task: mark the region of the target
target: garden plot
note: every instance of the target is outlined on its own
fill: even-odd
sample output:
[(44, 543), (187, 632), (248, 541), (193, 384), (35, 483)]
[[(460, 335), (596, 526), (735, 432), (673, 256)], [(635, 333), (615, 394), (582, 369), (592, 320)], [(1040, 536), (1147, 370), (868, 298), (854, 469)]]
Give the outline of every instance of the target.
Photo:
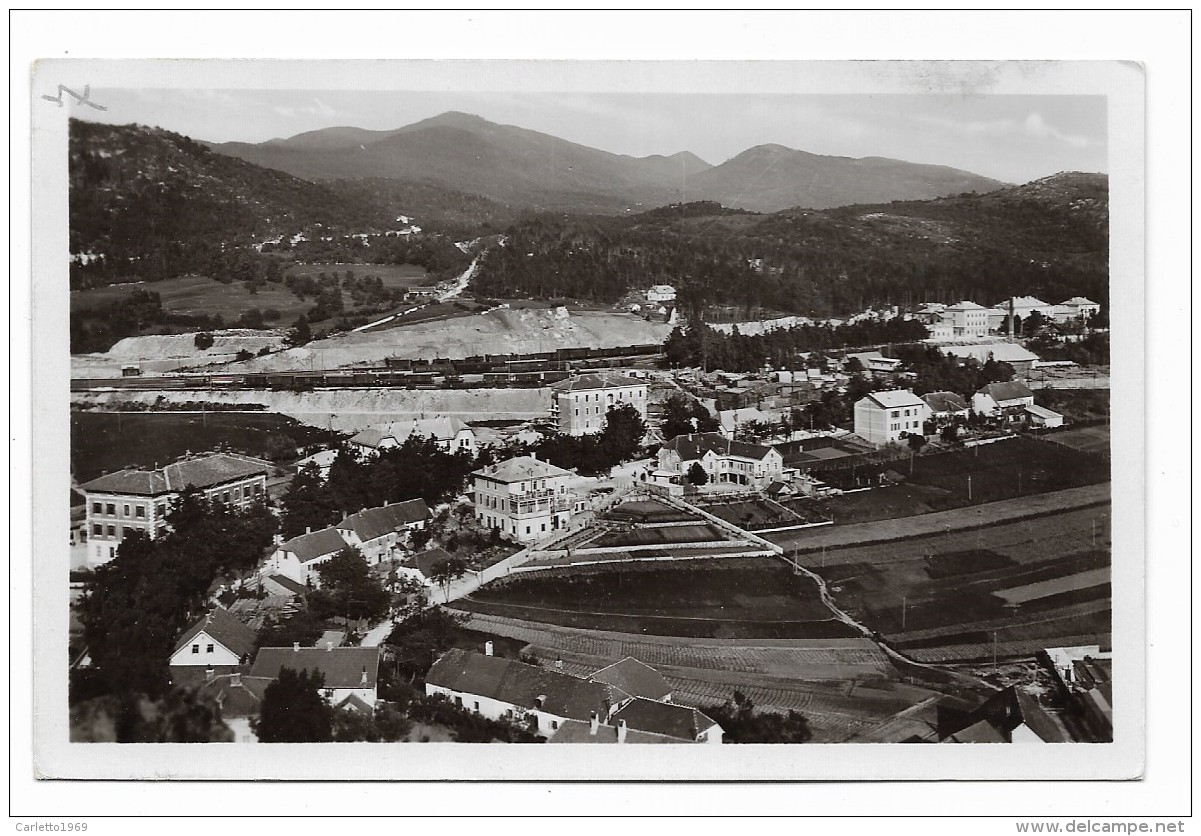
[(1110, 583), (1110, 569), (1106, 567), (1076, 574), (999, 591), (995, 594), (1010, 604), (1018, 605), (1045, 598), (1106, 585)]

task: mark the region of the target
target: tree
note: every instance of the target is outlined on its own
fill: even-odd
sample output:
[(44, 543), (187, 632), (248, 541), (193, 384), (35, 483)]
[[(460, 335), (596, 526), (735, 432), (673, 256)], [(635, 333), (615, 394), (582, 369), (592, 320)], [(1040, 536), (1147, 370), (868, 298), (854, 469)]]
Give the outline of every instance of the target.
[(398, 665), (409, 673), (411, 677), (422, 678), (440, 655), (454, 646), (463, 634), (463, 626), (466, 616), (456, 616), (436, 606), (400, 622), (387, 638), (387, 644), (397, 649)]
[(360, 552), (352, 547), (348, 547), (318, 566), (321, 587), (309, 595), (309, 601), (315, 615), (321, 618), (340, 617), (358, 619), (379, 620), (387, 614), (390, 601), (390, 595), (375, 578), (371, 577), (368, 565)]
[(248, 350), (244, 349), (240, 349), (236, 355), (236, 361), (244, 361), (249, 360), (254, 358), (254, 354)]
[(786, 713), (762, 712), (756, 713), (753, 701), (736, 689), (733, 694), (733, 699), (720, 706), (705, 709), (706, 713), (723, 728), (723, 740), (730, 743), (804, 743), (811, 739), (812, 735), (806, 718), (794, 709)]
[(260, 707), (259, 717), (252, 721), (252, 727), (260, 742), (327, 742), (333, 740), (333, 709), (320, 693), (325, 679), (319, 672), (297, 671), (290, 668), (282, 668), (277, 679), (266, 687)]
[(627, 402), (608, 409), (604, 426), (600, 435), (600, 445), (607, 460), (614, 464), (630, 459), (639, 448), (646, 433), (646, 423), (635, 406)]
[(694, 462), (687, 472), (686, 477), (689, 482), (694, 485), (699, 486), (706, 484), (709, 480), (709, 476), (699, 462)]
[(304, 467), (293, 480), (288, 491), (281, 500), (282, 512), (281, 532), (286, 539), (306, 533), (306, 530), (319, 530), (336, 522), (338, 515), (337, 508), (327, 487), (315, 465), (309, 464)]
[(161, 698), (153, 700), (142, 694), (112, 694), (74, 705), (70, 708), (70, 741), (79, 742), (158, 743), (233, 742), (233, 733), (222, 721), (215, 706), (198, 700), (195, 692), (171, 688)]
[(430, 580), (442, 587), (449, 603), (449, 587), (452, 582), (464, 576), (468, 568), (468, 564), (462, 559), (453, 557), (436, 562), (431, 568)]
[(922, 434), (912, 433), (909, 436), (907, 441), (910, 448), (914, 453), (919, 452), (927, 444), (927, 440)]
[(307, 315), (301, 314), (294, 323), (293, 329), (289, 332), (288, 339), (288, 343), (294, 347), (306, 344), (312, 340), (312, 332)]
[(661, 426), (664, 436), (669, 439), (680, 435), (698, 432), (709, 432), (717, 430), (717, 420), (698, 402), (681, 393), (675, 393), (664, 402), (663, 420)]
[(194, 343), (197, 349), (204, 351), (212, 347), (214, 343), (214, 339), (211, 333), (205, 332), (198, 332), (194, 338)]
[(940, 433), (940, 436), (943, 441), (949, 443), (955, 443), (958, 439), (958, 426), (954, 423), (950, 423), (943, 427)]
[(291, 616), (277, 622), (269, 616), (257, 633), (256, 647), (290, 647), (297, 643), (303, 646), (312, 646), (325, 630), (325, 623), (315, 616), (307, 606)]

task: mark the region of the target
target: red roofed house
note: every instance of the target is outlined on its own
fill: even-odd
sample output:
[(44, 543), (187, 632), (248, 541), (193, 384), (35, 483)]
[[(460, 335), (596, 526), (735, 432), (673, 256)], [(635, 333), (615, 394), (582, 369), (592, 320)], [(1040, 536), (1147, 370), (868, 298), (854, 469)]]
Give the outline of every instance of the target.
[(756, 486), (761, 488), (781, 479), (783, 468), (783, 456), (773, 447), (732, 440), (714, 432), (676, 436), (661, 447), (658, 454), (658, 469), (685, 478), (693, 463), (699, 463), (708, 475), (710, 482)]
[(348, 517), (334, 527), (347, 544), (359, 549), (369, 564), (377, 563), (398, 553), (397, 543), (403, 538), (405, 532), (424, 528), (431, 517), (430, 511), (424, 500), (419, 498), (363, 510)]
[(188, 487), (200, 489), (207, 500), (222, 502), (230, 507), (243, 509), (266, 494), (266, 477), (272, 466), (268, 461), (231, 453), (214, 453), (182, 460), (153, 471), (128, 469), (104, 475), (79, 486), (86, 496), (88, 542), (87, 561), (90, 568), (114, 559), (117, 547), (129, 531), (140, 530), (153, 539), (166, 531), (165, 517), (173, 500)]
[(177, 642), (168, 663), (175, 684), (189, 684), (199, 680), (205, 670), (210, 670), (222, 674), (229, 673), (248, 663), (255, 649), (256, 633), (223, 608), (217, 607), (189, 628)]
[(272, 574), (280, 574), (302, 584), (318, 587), (320, 582), (317, 567), (349, 546), (337, 528), (331, 527), (295, 537), (280, 544), (268, 559), (266, 567)]
[(261, 648), (256, 655), (250, 676), (275, 680), (283, 668), (320, 673), (324, 678), (324, 696), (331, 705), (359, 709), (364, 704), (373, 708), (377, 700), (379, 647), (342, 647), (306, 648), (295, 645), (291, 648)]

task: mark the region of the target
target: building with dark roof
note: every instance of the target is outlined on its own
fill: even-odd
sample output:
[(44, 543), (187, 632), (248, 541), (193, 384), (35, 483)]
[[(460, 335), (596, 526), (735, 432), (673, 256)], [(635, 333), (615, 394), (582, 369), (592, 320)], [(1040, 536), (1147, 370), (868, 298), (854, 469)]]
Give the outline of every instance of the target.
[(699, 463), (712, 483), (745, 485), (762, 488), (781, 479), (783, 472), (783, 458), (779, 451), (772, 447), (730, 439), (717, 432), (677, 435), (661, 447), (658, 454), (658, 470), (675, 474), (678, 479), (685, 479), (693, 464)]
[(255, 657), (250, 676), (273, 680), (278, 679), (281, 669), (288, 668), (298, 671), (306, 670), (319, 673), (324, 679), (323, 694), (329, 703), (337, 706), (353, 695), (372, 707), (376, 704), (379, 662), (379, 647), (335, 647), (307, 648), (295, 645), (291, 648), (261, 648)]
[(115, 557), (117, 547), (130, 531), (141, 531), (153, 540), (167, 530), (166, 516), (172, 502), (187, 488), (199, 489), (207, 501), (220, 502), (235, 509), (244, 509), (265, 496), (267, 475), (272, 466), (269, 462), (243, 455), (221, 452), (188, 458), (155, 470), (127, 469), (103, 475), (79, 486), (86, 498), (88, 543), (87, 560), (90, 567), (102, 565)]
[(430, 510), (423, 499), (418, 498), (362, 510), (347, 517), (335, 527), (348, 545), (358, 548), (370, 565), (397, 555), (400, 548), (398, 544), (408, 531), (423, 529), (431, 517)]
[(635, 698), (624, 705), (612, 715), (612, 722), (625, 722), (631, 730), (663, 735), (674, 738), (682, 742), (722, 744), (723, 728), (702, 712), (695, 708), (641, 698)]
[(1033, 392), (1023, 383), (1019, 381), (989, 383), (982, 387), (972, 397), (972, 408), (978, 413), (1011, 423), (1019, 423), (1025, 420), (1026, 409), (1035, 405)]
[(599, 432), (603, 429), (608, 409), (627, 404), (633, 406), (645, 421), (647, 414), (647, 384), (635, 378), (608, 372), (597, 372), (577, 375), (551, 385), (551, 414), (561, 434), (580, 435)]
[(663, 676), (655, 669), (631, 657), (626, 657), (618, 662), (594, 672), (590, 677), (594, 681), (601, 682), (615, 686), (633, 697), (641, 697), (658, 701), (670, 702), (672, 695), (672, 689)]
[(251, 676), (238, 672), (208, 677), (197, 689), (198, 700), (216, 707), (221, 719), (234, 733), (234, 742), (257, 742), (257, 738), (251, 727), (250, 720), (258, 716), (266, 689), (273, 680), (268, 678)]
[(184, 685), (191, 684), (199, 680), (204, 671), (227, 674), (248, 663), (255, 650), (256, 632), (224, 608), (219, 606), (191, 626), (178, 640), (168, 661), (173, 683)]
[(562, 672), (491, 655), (471, 652), (456, 648), (449, 651), (437, 660), (426, 676), (426, 694), (442, 694), (458, 705), (488, 717), (528, 723), (533, 731), (544, 736), (552, 735), (566, 720), (589, 721), (593, 713), (607, 720), (617, 706), (630, 699), (629, 695), (612, 685), (586, 680)]
[(948, 422), (958, 417), (967, 418), (971, 407), (964, 398), (955, 392), (943, 391), (926, 393), (921, 397), (929, 409), (930, 417), (940, 424)]
[(272, 574), (285, 576), (302, 585), (316, 587), (321, 583), (317, 569), (321, 565), (349, 546), (337, 528), (330, 527), (291, 538), (277, 546), (267, 562), (266, 567)]
[(595, 717), (588, 722), (572, 720), (563, 721), (558, 730), (549, 735), (547, 743), (594, 744), (680, 744), (686, 742), (667, 735), (651, 733), (629, 729), (624, 719), (612, 725), (602, 723)]
[(374, 455), (384, 450), (401, 446), (411, 437), (425, 439), (432, 438), (439, 449), (450, 453), (465, 452), (474, 456), (477, 449), (475, 432), (460, 419), (452, 416), (438, 416), (431, 418), (419, 418), (374, 425), (359, 432), (348, 441), (351, 447), (363, 455)]
[(1039, 703), (1038, 699), (1012, 685), (994, 694), (969, 716), (962, 728), (952, 732), (943, 738), (942, 742), (976, 742), (1049, 743), (1070, 742), (1071, 738), (1063, 724)]

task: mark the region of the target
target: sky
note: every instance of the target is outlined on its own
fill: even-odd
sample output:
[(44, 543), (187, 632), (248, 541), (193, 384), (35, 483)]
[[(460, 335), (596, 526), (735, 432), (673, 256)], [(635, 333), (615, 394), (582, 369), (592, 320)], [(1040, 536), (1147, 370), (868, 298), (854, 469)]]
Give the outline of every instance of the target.
[(331, 126), (351, 126), (382, 130), (395, 129), (453, 109), (544, 133), (611, 152), (639, 156), (690, 151), (716, 165), (755, 145), (774, 143), (818, 154), (854, 157), (877, 156), (959, 168), (1015, 184), (1067, 170), (1107, 172), (1107, 99), (1100, 95), (767, 93), (493, 92), (474, 90), (293, 90), (104, 88), (92, 91), (92, 98), (108, 108), (103, 113), (82, 107), (76, 114), (97, 121), (154, 125), (202, 140), (259, 142)]

